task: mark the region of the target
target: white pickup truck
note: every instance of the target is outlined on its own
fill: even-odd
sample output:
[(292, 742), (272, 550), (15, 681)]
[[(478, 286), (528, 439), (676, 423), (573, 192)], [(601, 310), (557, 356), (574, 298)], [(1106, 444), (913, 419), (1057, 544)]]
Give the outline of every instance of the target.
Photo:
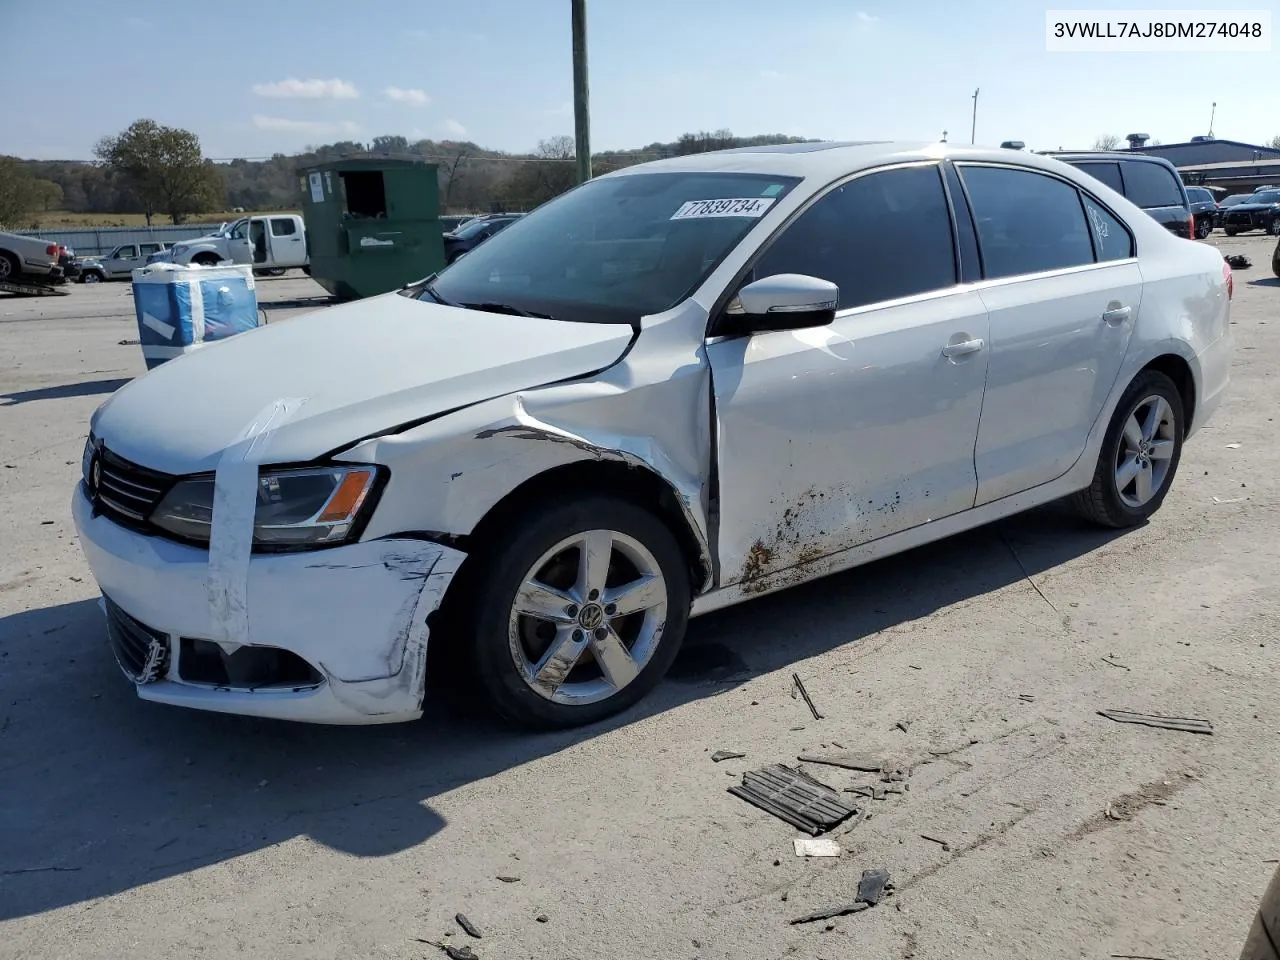
[(281, 275), (289, 268), (303, 268), (309, 265), (303, 218), (295, 214), (265, 214), (246, 217), (225, 225), (216, 233), (177, 243), (170, 250), (150, 256), (147, 262), (169, 261), (180, 264), (214, 265), (226, 261), (252, 266), (256, 274)]
[(53, 280), (59, 278), (63, 272), (59, 262), (59, 246), (46, 240), (7, 233), (0, 233), (0, 282), (15, 282), (23, 276), (40, 280)]

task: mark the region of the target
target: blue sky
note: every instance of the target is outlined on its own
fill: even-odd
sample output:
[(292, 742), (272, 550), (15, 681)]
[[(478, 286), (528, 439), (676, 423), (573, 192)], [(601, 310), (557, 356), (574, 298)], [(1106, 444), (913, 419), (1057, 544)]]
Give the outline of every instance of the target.
[[(1069, 7), (1015, 0), (791, 0), (588, 0), (593, 148), (636, 147), (692, 130), (728, 127), (739, 135), (774, 132), (830, 139), (937, 139), (947, 129), (952, 140), (968, 142), (973, 89), (979, 86), (978, 142), (1022, 139), (1032, 148), (1088, 147), (1098, 134), (1142, 131), (1169, 143), (1207, 132), (1212, 101), (1218, 103), (1215, 135), (1261, 143), (1280, 133), (1280, 46), (1268, 54), (1050, 54), (1045, 51), (1045, 6)], [(462, 139), (507, 150), (529, 150), (542, 138), (572, 132), (569, 0), (209, 0), (200, 3), (140, 0), (96, 6), (94, 16), (73, 16), (73, 7), (0, 0), (0, 153), (42, 158), (88, 159), (94, 142), (143, 116), (196, 131), (209, 157), (262, 156), (340, 139), (367, 141), (380, 134)], [(1272, 10), (1276, 2), (1234, 0), (1221, 6)], [(1094, 2), (1076, 6), (1150, 8), (1173, 4)]]

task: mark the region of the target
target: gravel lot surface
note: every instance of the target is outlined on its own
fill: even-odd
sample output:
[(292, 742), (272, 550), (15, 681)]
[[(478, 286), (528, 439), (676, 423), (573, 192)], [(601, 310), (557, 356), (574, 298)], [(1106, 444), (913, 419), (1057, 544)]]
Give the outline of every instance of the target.
[[(1103, 958), (1120, 953), (1185, 960), (1234, 958), (1280, 852), (1275, 813), (1280, 784), (1280, 516), (1275, 495), (1280, 468), (1280, 283), (1268, 269), (1274, 239), (1215, 235), (1211, 242), (1255, 261), (1236, 276), (1234, 381), (1224, 407), (1187, 447), (1173, 491), (1151, 524), (1117, 537), (1048, 509), (695, 621), (672, 677), (638, 708), (609, 724), (564, 734), (528, 736), (505, 729), (435, 676), (426, 718), (408, 726), (355, 729), (304, 727), (187, 712), (139, 702), (114, 665), (68, 512), (89, 414), (104, 398), (143, 368), (127, 283), (74, 288), (67, 298), (0, 302), (0, 950), (0, 957), (410, 958), (444, 956), (426, 941), (468, 943), (480, 958)], [(906, 792), (868, 800), (869, 818), (834, 831), (842, 856), (807, 860), (793, 854), (793, 829), (725, 792), (746, 769), (840, 746), (911, 769)], [(887, 868), (897, 891), (872, 911), (795, 926), (791, 918), (853, 899), (862, 870)], [(1116, 723), (1096, 714), (1107, 707), (1211, 720), (1212, 737)], [(273, 322), (322, 292), (307, 279), (262, 280), (259, 294)], [(879, 782), (875, 775), (808, 763), (807, 771), (838, 788)], [(790, 694), (792, 672), (799, 672), (823, 719)], [(452, 919), (461, 911), (483, 934), (472, 940)], [(711, 762), (717, 749), (744, 751), (746, 759)]]

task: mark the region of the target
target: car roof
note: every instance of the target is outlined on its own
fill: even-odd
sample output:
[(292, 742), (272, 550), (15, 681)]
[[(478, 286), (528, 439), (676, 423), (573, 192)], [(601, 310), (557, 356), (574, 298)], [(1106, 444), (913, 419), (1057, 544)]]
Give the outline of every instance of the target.
[(729, 172), (806, 178), (829, 179), (866, 169), (893, 163), (947, 159), (1009, 163), (1061, 173), (1061, 166), (1056, 159), (1029, 152), (1005, 148), (958, 145), (940, 142), (851, 141), (847, 142), (818, 142), (741, 147), (668, 158), (628, 167), (602, 175), (599, 179), (640, 174), (682, 172)]
[(1120, 151), (1046, 151), (1043, 155), (1050, 156), (1060, 160), (1107, 160), (1152, 162), (1169, 167), (1176, 170), (1175, 166), (1166, 158), (1139, 153)]

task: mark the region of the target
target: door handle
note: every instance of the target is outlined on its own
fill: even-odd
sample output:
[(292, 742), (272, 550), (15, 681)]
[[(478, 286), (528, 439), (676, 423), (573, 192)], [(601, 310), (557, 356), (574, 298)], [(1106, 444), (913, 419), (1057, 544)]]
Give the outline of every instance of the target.
[(1102, 319), (1109, 324), (1116, 325), (1122, 322), (1130, 316), (1132, 309), (1128, 306), (1117, 306), (1110, 306), (1102, 315)]
[(950, 343), (943, 347), (942, 352), (943, 356), (952, 359), (981, 351), (985, 347), (984, 339), (978, 338), (956, 343)]

